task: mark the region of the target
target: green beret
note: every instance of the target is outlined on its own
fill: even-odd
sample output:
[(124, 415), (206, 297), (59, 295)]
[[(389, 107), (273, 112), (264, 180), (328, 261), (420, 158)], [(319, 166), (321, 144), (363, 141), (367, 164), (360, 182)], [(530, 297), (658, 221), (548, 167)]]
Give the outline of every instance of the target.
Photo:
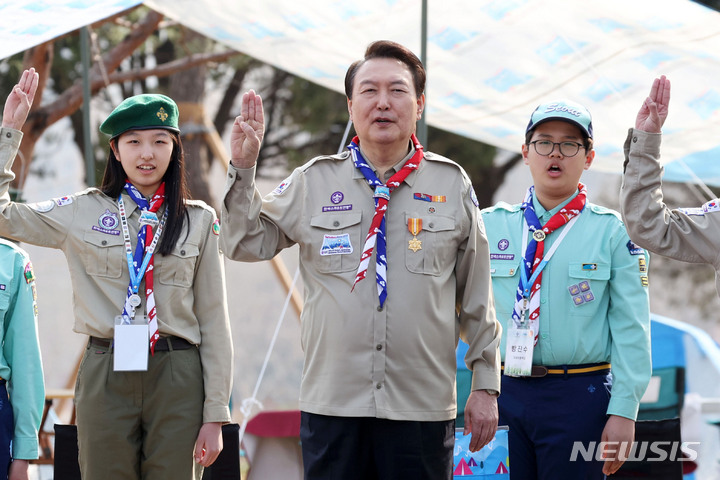
[(100, 126), (100, 131), (114, 138), (123, 133), (135, 129), (166, 129), (179, 133), (178, 122), (178, 107), (172, 99), (164, 95), (158, 94), (143, 94), (130, 97), (117, 106)]

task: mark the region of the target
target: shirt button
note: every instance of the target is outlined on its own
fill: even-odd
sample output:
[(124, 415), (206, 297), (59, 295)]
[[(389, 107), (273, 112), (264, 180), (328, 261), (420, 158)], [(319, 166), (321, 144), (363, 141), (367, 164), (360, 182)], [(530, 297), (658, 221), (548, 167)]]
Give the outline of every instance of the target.
[(186, 251), (185, 250), (181, 250), (180, 254), (184, 256), (186, 255)]
[(7, 132), (6, 135), (7, 138), (11, 138), (12, 136), (11, 132)]
[(383, 308), (382, 306), (378, 306), (377, 309), (378, 312), (380, 312), (384, 309)]
[(542, 339), (546, 339), (548, 335), (546, 334), (542, 334), (541, 337)]
[(429, 227), (432, 228), (434, 228), (434, 223), (430, 222), (432, 223), (429, 223)]
[(377, 388), (378, 390), (382, 388), (382, 384), (378, 383), (376, 386), (376, 390)]
[(637, 143), (638, 139), (637, 137), (633, 137), (632, 141), (633, 143)]
[(107, 245), (107, 241), (106, 240), (102, 240), (102, 245)]
[(336, 227), (339, 226), (339, 221), (335, 221), (332, 223), (334, 224), (332, 225)]
[(378, 344), (376, 347), (377, 350), (380, 351), (381, 351), (383, 347), (382, 346), (381, 344)]
[(547, 299), (544, 298), (539, 301), (543, 304), (545, 304), (547, 301)]

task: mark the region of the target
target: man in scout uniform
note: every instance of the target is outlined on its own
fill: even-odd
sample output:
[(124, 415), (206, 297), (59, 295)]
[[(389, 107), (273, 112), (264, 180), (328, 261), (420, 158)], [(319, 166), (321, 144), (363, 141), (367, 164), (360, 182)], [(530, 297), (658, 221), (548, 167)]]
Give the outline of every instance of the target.
[(28, 478), (28, 460), (38, 459), (38, 436), (45, 397), (43, 373), (38, 337), (36, 289), (32, 266), (26, 252), (9, 241), (0, 238), (0, 325), (0, 344), (2, 348), (0, 359), (0, 473), (0, 477), (12, 480)]
[(654, 80), (650, 93), (639, 110), (634, 127), (630, 129), (624, 146), (625, 156), (623, 181), (620, 198), (621, 211), (631, 237), (634, 241), (651, 251), (677, 260), (694, 263), (706, 263), (712, 265), (716, 272), (716, 289), (720, 293), (720, 209), (720, 202), (716, 198), (699, 207), (671, 209), (664, 203), (661, 178), (663, 169), (659, 162), (662, 127), (668, 115), (671, 87), (670, 80), (662, 76)]
[(262, 100), (252, 92), (245, 93), (241, 115), (236, 119), (231, 138), (232, 163), (222, 207), (223, 233), (220, 240), (227, 257), (250, 262), (269, 259), (285, 248), (298, 244), (305, 294), (301, 334), (305, 357), (300, 403), (302, 412), (301, 435), (306, 479), (451, 479), (452, 472), (455, 402), (455, 347), (459, 332), (470, 345), (466, 361), (473, 374), (473, 389), (466, 408), (466, 430), (472, 432), (471, 448), (477, 450), (492, 439), (497, 426), (496, 398), (499, 388), (499, 324), (495, 321), (488, 264), (488, 247), (471, 182), (457, 163), (425, 151), (413, 133), (424, 108), (425, 71), (419, 59), (408, 49), (389, 41), (371, 43), (364, 58), (350, 66), (345, 79), (348, 109), (357, 133), (344, 154), (317, 157), (296, 170), (263, 200), (254, 185), (255, 164), (263, 132)]
[(541, 104), (532, 114), (521, 151), (534, 180), (522, 204), (510, 205), (503, 202), (482, 211), (489, 242), (494, 296), (498, 319), (504, 325), (501, 347), (504, 373), (499, 404), (500, 424), (509, 426), (509, 442), (512, 476), (523, 480), (569, 478), (578, 479), (600, 479), (615, 472), (623, 463), (613, 456), (604, 462), (570, 461), (575, 442), (582, 442), (583, 448), (605, 441), (629, 447), (634, 438), (634, 425), (640, 400), (651, 377), (647, 254), (631, 242), (617, 213), (588, 202), (586, 187), (578, 180), (594, 159), (591, 115), (583, 106), (566, 100)]

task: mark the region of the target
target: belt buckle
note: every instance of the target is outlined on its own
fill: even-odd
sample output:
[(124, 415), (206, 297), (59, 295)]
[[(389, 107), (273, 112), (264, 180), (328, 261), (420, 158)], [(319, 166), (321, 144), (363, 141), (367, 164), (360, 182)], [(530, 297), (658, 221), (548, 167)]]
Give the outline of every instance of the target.
[(547, 375), (548, 371), (547, 367), (539, 365), (533, 365), (531, 370), (531, 374), (530, 376), (534, 378), (539, 378), (543, 377)]

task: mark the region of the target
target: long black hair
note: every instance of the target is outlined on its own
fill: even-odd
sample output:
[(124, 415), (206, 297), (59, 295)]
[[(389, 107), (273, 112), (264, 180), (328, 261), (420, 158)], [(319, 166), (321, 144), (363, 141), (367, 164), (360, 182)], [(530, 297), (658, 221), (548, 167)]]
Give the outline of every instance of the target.
[[(167, 130), (173, 140), (173, 149), (168, 167), (163, 178), (165, 185), (165, 198), (164, 203), (168, 212), (168, 217), (160, 240), (157, 249), (157, 253), (164, 255), (171, 253), (180, 238), (184, 222), (189, 220), (189, 216), (185, 202), (190, 196), (186, 180), (186, 176), (184, 150), (178, 133)], [(127, 176), (121, 163), (116, 157), (111, 147), (108, 157), (100, 190), (110, 197), (116, 199), (123, 190)], [(111, 146), (118, 140), (119, 136), (110, 140)]]

